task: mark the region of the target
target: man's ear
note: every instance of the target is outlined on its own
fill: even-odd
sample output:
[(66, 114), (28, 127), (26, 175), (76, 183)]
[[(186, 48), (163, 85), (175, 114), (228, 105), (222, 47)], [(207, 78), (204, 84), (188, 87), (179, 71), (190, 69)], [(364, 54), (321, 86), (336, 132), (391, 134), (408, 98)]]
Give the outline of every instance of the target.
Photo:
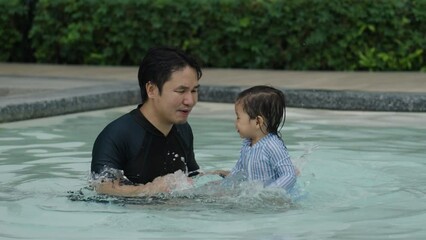
[(152, 98), (154, 95), (157, 89), (157, 86), (155, 85), (150, 81), (148, 81), (145, 86), (148, 98)]

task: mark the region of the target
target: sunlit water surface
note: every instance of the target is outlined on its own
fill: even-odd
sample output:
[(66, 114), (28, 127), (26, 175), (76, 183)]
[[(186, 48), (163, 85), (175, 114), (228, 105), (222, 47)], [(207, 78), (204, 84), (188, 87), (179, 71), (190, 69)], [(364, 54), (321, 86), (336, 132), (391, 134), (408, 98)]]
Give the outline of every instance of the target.
[[(0, 124), (0, 239), (274, 239), (426, 239), (426, 125), (426, 114), (412, 113), (370, 113), (288, 109), (287, 121), (282, 134), (294, 162), (301, 171), (296, 194), (284, 197), (279, 191), (261, 188), (258, 184), (235, 181), (224, 185), (220, 177), (205, 176), (195, 179), (195, 185), (177, 190), (171, 194), (146, 198), (118, 198), (99, 196), (87, 187), (92, 144), (97, 135), (106, 124), (133, 107), (127, 107), (101, 111), (6, 124)], [(233, 105), (223, 104), (199, 103), (190, 119), (195, 135), (195, 152), (197, 160), (203, 170), (231, 169), (238, 158), (241, 141), (234, 129)]]

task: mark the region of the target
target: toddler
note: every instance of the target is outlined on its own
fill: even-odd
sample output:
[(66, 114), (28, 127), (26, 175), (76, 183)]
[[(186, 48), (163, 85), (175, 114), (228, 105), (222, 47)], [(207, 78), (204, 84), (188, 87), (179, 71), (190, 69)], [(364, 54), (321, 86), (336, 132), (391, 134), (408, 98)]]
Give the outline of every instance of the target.
[(249, 180), (260, 181), (266, 186), (280, 187), (286, 190), (290, 190), (294, 185), (296, 181), (296, 171), (291, 161), (289, 154), (279, 131), (284, 124), (285, 120), (285, 97), (282, 91), (269, 86), (259, 86), (252, 87), (241, 92), (238, 96), (235, 103), (235, 108), (236, 118), (235, 125), (240, 137), (244, 139), (241, 149), (239, 159), (230, 173), (232, 175), (242, 171), (247, 176)]

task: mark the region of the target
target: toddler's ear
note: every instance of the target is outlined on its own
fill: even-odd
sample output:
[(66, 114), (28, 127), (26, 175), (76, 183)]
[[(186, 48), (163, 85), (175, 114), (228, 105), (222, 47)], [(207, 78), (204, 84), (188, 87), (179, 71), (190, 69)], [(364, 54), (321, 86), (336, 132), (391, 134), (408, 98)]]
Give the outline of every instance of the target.
[(264, 124), (264, 118), (261, 116), (257, 116), (256, 119), (256, 124), (258, 127), (262, 127)]

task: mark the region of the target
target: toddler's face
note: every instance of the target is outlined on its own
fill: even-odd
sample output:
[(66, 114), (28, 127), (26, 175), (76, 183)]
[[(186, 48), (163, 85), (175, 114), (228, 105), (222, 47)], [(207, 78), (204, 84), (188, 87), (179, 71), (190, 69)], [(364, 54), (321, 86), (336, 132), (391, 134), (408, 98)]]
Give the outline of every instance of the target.
[(250, 119), (249, 115), (243, 110), (243, 107), (241, 103), (236, 103), (235, 106), (235, 111), (236, 115), (235, 126), (241, 138), (253, 138), (255, 134), (257, 128), (256, 127), (256, 120), (254, 119)]

